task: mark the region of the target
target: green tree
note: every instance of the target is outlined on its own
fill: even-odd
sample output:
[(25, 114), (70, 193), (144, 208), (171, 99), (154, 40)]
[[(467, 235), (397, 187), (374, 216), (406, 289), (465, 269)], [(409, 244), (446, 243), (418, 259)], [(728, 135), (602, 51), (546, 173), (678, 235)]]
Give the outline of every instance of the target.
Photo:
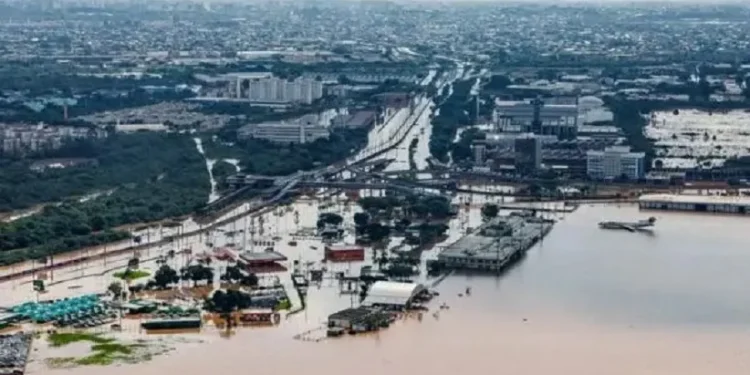
[(119, 299), (122, 294), (123, 290), (122, 284), (118, 281), (114, 281), (109, 284), (109, 285), (107, 290), (112, 294), (114, 299)]
[(353, 218), (355, 225), (357, 233), (361, 233), (369, 222), (370, 218), (370, 217), (367, 213), (361, 212), (357, 212), (359, 213), (355, 213)]
[(499, 212), (499, 209), (497, 205), (488, 203), (483, 206), (481, 210), (481, 214), (484, 221), (488, 221), (498, 216)]
[(158, 269), (154, 275), (154, 281), (157, 286), (163, 289), (167, 288), (168, 286), (179, 282), (179, 276), (177, 272), (169, 266), (165, 264)]
[(333, 213), (321, 213), (317, 222), (317, 226), (319, 229), (324, 227), (326, 225), (338, 226), (342, 224), (343, 219), (340, 215)]
[(368, 237), (371, 242), (380, 242), (389, 236), (390, 232), (390, 228), (379, 223), (371, 223), (366, 226), (365, 232), (367, 233)]

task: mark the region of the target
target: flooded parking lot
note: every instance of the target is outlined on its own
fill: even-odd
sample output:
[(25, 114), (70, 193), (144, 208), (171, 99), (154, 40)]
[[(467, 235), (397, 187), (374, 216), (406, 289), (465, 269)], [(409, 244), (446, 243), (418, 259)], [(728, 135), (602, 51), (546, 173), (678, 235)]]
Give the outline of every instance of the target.
[(657, 160), (661, 162), (664, 168), (687, 168), (721, 166), (726, 159), (750, 154), (750, 116), (746, 111), (738, 110), (723, 112), (710, 112), (695, 110), (653, 111), (648, 125), (644, 131), (647, 137), (655, 141)]

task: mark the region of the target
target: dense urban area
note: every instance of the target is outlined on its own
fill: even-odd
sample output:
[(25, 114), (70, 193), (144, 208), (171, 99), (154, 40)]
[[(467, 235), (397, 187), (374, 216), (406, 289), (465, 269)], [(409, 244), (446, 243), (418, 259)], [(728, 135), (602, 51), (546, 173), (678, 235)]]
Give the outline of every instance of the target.
[[(556, 236), (559, 218), (587, 205), (621, 205), (649, 210), (750, 215), (750, 5), (522, 5), (361, 1), (243, 2), (76, 0), (0, 1), (0, 335), (0, 375), (38, 366), (34, 373), (81, 366), (148, 362), (184, 343), (144, 343), (119, 331), (214, 329), (230, 337), (243, 325), (292, 325), (296, 341), (316, 342), (348, 333), (376, 331), (405, 320), (448, 314), (450, 300), (440, 295), (442, 280), (455, 280), (454, 272), (510, 273), (527, 251)], [(598, 228), (651, 233), (657, 218), (632, 222), (601, 221)], [(91, 343), (91, 354), (74, 358), (62, 349), (73, 343)], [(325, 323), (288, 323), (308, 310), (322, 313)], [(472, 294), (471, 277), (449, 292), (467, 301)], [(330, 289), (337, 302), (315, 302), (315, 295)]]

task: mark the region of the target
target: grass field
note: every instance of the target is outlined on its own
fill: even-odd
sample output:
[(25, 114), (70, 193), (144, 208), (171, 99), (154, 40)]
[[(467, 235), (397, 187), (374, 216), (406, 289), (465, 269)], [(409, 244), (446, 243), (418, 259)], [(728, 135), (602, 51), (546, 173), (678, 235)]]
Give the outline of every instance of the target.
[(125, 344), (117, 343), (115, 339), (103, 337), (99, 335), (84, 333), (53, 333), (48, 336), (48, 340), (53, 347), (59, 347), (78, 342), (88, 342), (92, 343), (91, 349), (92, 353), (87, 356), (79, 358), (68, 357), (62, 358), (53, 358), (50, 362), (55, 366), (78, 365), (108, 365), (117, 361), (130, 362), (134, 361), (135, 349), (145, 346), (141, 344)]

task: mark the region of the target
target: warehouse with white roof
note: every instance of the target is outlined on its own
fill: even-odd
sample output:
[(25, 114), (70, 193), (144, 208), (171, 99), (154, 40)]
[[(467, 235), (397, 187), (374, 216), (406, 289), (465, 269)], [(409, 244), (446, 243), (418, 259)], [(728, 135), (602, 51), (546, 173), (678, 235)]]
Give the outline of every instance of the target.
[(418, 295), (426, 290), (424, 285), (417, 283), (408, 283), (388, 281), (376, 281), (370, 288), (367, 296), (361, 305), (368, 306), (381, 306), (393, 308), (401, 308), (408, 307)]

